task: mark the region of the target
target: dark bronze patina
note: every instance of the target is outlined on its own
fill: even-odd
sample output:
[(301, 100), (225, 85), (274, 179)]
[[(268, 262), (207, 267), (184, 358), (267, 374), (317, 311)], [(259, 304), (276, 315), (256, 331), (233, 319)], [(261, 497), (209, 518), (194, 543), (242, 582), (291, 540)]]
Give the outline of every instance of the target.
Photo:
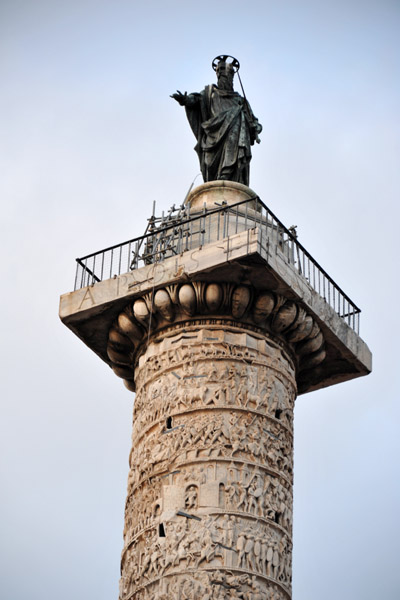
[[(214, 59), (212, 65), (217, 75), (218, 84), (207, 85), (201, 93), (182, 94), (179, 90), (172, 96), (181, 106), (185, 106), (186, 114), (192, 130), (197, 140), (195, 149), (199, 157), (200, 165), (204, 181), (223, 180), (229, 180), (249, 185), (249, 165), (251, 158), (251, 147), (255, 141), (259, 144), (258, 134), (262, 131), (262, 127), (253, 113), (244, 93), (243, 97), (233, 89), (233, 81), (234, 75), (239, 69), (240, 65), (236, 58), (225, 55), (220, 55)], [(227, 58), (233, 59), (230, 63)]]

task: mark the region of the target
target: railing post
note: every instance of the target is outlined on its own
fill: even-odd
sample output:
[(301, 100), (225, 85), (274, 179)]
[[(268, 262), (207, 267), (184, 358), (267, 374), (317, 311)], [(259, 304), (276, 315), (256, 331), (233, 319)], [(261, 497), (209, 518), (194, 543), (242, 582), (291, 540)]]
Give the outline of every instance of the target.
[[(232, 205), (224, 204), (208, 211), (205, 203), (201, 211), (192, 217), (190, 205), (184, 212), (177, 213), (179, 218), (164, 220), (158, 228), (153, 224), (151, 230), (143, 236), (105, 249), (77, 260), (74, 285), (75, 290), (103, 280), (104, 276), (111, 278), (115, 275), (120, 275), (123, 268), (123, 252), (127, 249), (127, 269), (137, 269), (141, 259), (145, 264), (166, 258), (196, 247), (202, 247), (208, 242), (218, 241), (232, 234), (234, 229), (235, 234), (255, 228), (259, 225), (264, 239), (264, 229), (266, 234), (266, 243), (273, 242), (287, 260), (289, 264), (293, 264), (297, 271), (349, 326), (358, 332), (360, 319), (359, 310), (340, 288), (318, 264), (291, 233), (263, 203), (259, 197), (256, 196), (250, 200), (241, 201)], [(118, 264), (114, 269), (114, 253), (119, 250)], [(142, 244), (145, 244), (146, 251), (140, 260), (139, 253)], [(249, 214), (249, 204), (255, 207), (255, 213)], [(109, 272), (106, 263), (108, 255), (110, 261)], [(131, 260), (133, 245), (136, 252)], [(193, 243), (193, 236), (198, 236)]]
[(83, 271), (82, 277), (83, 279), (83, 283), (82, 287), (86, 287), (86, 279), (85, 279), (87, 268), (87, 258), (85, 261), (85, 267)]
[(96, 253), (93, 258), (92, 276), (92, 284), (96, 283), (95, 282), (95, 273), (96, 257)]
[(78, 262), (77, 262), (75, 274), (74, 289), (75, 292), (77, 288), (78, 271), (79, 265), (79, 263)]

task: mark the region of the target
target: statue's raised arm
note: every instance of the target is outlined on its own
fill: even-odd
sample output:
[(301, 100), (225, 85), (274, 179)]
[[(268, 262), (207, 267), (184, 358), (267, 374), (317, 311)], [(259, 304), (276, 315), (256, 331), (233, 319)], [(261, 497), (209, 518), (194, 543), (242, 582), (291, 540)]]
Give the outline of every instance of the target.
[(191, 106), (199, 102), (200, 94), (195, 93), (191, 94), (188, 95), (186, 91), (183, 95), (178, 89), (177, 92), (171, 95), (170, 97), (174, 99), (182, 106)]
[[(195, 149), (198, 154), (202, 173), (204, 181), (223, 180), (229, 180), (249, 185), (249, 165), (251, 158), (251, 146), (255, 142), (259, 143), (259, 134), (263, 129), (254, 114), (243, 92), (243, 97), (233, 89), (233, 79), (240, 66), (237, 60), (227, 55), (220, 55), (213, 60), (213, 67), (217, 74), (218, 84), (206, 86), (202, 92), (189, 94), (178, 91), (170, 96), (182, 106), (185, 106), (187, 117), (197, 141)], [(230, 63), (227, 58), (233, 59)]]

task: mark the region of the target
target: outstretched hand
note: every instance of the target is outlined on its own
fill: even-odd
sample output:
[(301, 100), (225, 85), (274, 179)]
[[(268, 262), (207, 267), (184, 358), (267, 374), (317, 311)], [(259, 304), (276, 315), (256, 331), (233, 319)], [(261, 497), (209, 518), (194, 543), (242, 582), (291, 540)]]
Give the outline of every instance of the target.
[(187, 93), (186, 91), (183, 95), (178, 89), (177, 92), (177, 93), (172, 94), (170, 97), (174, 99), (182, 106), (186, 105), (187, 103), (187, 98), (188, 98)]

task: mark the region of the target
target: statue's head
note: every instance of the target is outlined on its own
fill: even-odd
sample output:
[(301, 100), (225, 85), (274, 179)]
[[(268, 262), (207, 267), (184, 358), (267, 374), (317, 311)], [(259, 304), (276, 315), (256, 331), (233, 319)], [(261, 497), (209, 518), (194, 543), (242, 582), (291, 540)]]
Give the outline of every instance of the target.
[[(218, 81), (218, 86), (220, 89), (233, 90), (233, 79), (235, 72), (239, 69), (240, 65), (238, 60), (231, 56), (227, 55), (219, 55), (212, 61), (212, 66), (216, 73)], [(227, 58), (231, 58), (232, 60), (230, 63)]]
[(218, 81), (218, 86), (222, 89), (233, 89), (233, 84), (234, 72), (231, 64), (223, 61), (220, 61), (217, 66), (216, 73)]

